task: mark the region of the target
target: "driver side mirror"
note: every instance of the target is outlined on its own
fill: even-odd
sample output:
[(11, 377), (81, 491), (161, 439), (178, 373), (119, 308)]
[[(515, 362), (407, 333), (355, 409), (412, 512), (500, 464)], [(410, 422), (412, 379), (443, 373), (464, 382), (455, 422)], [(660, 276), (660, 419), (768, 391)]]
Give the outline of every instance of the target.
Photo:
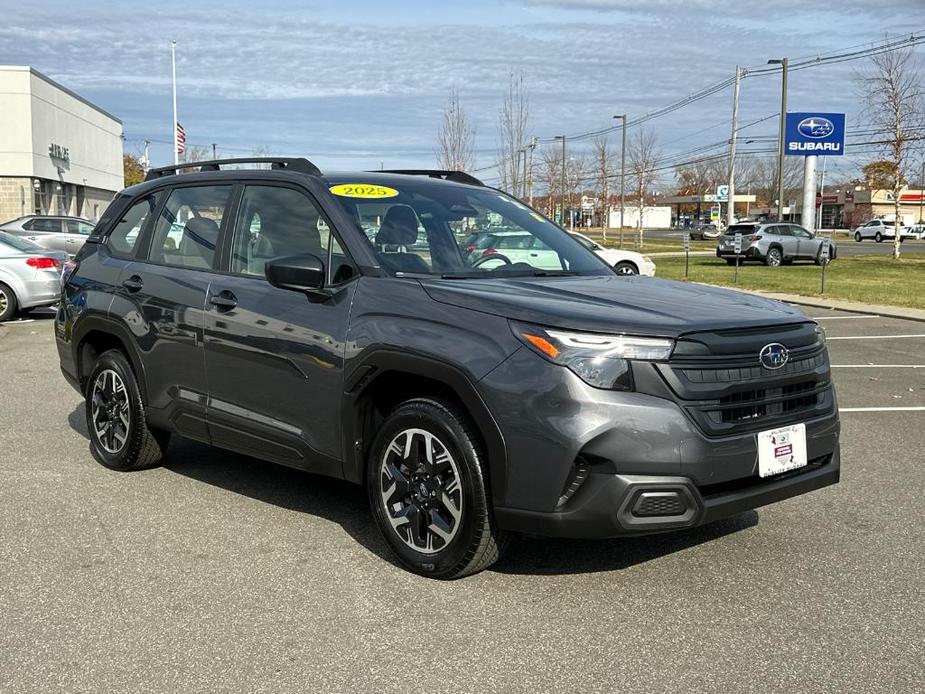
[(315, 255), (309, 254), (275, 258), (267, 261), (265, 267), (265, 276), (269, 283), (278, 288), (315, 294), (323, 289), (325, 281), (325, 267), (323, 261)]

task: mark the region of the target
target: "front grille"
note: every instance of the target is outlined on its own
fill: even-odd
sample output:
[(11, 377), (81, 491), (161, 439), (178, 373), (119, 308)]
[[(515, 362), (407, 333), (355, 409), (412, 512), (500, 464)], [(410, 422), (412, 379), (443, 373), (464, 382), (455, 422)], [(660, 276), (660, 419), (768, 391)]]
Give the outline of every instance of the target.
[[(670, 362), (659, 366), (659, 372), (683, 408), (708, 436), (720, 436), (769, 429), (781, 424), (823, 415), (831, 411), (834, 404), (831, 387), (828, 357), (823, 345), (801, 331), (790, 329), (792, 340), (790, 344), (778, 335), (788, 335), (787, 331), (768, 329), (765, 331), (743, 331), (739, 333), (710, 333), (709, 338), (699, 342), (690, 337), (689, 344), (696, 344), (700, 353), (689, 353), (674, 357)], [(791, 351), (791, 359), (782, 369), (767, 370), (757, 361), (760, 345), (781, 340)]]

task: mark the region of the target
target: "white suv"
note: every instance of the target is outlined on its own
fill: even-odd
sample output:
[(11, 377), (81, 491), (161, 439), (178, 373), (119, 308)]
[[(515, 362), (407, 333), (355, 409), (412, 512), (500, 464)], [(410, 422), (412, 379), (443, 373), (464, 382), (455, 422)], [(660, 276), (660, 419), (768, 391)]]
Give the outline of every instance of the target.
[[(893, 220), (874, 219), (856, 228), (854, 232), (854, 241), (859, 242), (865, 239), (873, 239), (878, 243), (885, 239), (894, 239), (895, 227)], [(900, 240), (911, 239), (917, 238), (914, 230), (900, 222)]]

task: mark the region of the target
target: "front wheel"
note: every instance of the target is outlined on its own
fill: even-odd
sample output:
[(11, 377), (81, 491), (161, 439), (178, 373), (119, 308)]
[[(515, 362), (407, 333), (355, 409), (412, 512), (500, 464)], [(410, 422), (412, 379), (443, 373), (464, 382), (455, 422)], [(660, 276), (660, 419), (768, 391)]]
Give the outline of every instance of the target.
[(770, 248), (765, 259), (765, 265), (772, 267), (777, 267), (781, 265), (783, 261), (783, 257), (780, 249), (776, 248)]
[(106, 467), (122, 471), (140, 470), (158, 465), (169, 443), (169, 433), (149, 428), (146, 421), (144, 407), (139, 388), (130, 364), (122, 351), (114, 349), (105, 352), (97, 359), (87, 381), (85, 394), (86, 402), (86, 416), (92, 452), (97, 460)]
[(613, 267), (617, 275), (635, 275), (639, 274), (638, 269), (635, 264), (628, 261), (620, 261)]
[(860, 233), (856, 231), (854, 235), (854, 240), (859, 243), (862, 241), (862, 237)]
[(386, 419), (375, 438), (367, 468), (367, 488), (372, 512), (382, 535), (403, 566), (416, 573), (439, 579), (453, 579), (476, 573), (491, 565), (500, 555), (507, 538), (495, 525), (491, 511), (484, 457), (476, 430), (464, 413), (451, 403), (436, 399), (423, 398), (407, 401), (396, 408)]

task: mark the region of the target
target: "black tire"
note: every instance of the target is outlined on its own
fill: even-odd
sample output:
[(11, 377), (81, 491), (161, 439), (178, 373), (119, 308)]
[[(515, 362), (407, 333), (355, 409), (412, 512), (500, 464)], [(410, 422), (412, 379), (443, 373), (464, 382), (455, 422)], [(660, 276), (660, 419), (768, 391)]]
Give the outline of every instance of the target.
[(735, 266), (736, 264), (736, 258), (725, 258), (727, 265), (731, 266)]
[[(497, 560), (508, 541), (508, 535), (496, 528), (489, 501), (490, 497), (485, 458), (476, 428), (454, 404), (437, 399), (422, 398), (405, 401), (388, 415), (376, 435), (367, 467), (366, 481), (371, 509), (381, 534), (402, 565), (414, 573), (438, 579), (456, 579), (482, 571)], [(432, 520), (435, 512), (450, 539), (444, 540), (431, 528), (437, 523), (422, 524), (426, 512)], [(420, 458), (422, 444), (434, 447), (426, 450), (424, 460)], [(447, 501), (452, 503), (456, 516), (447, 512)], [(427, 451), (441, 463), (427, 462)], [(454, 521), (452, 527), (444, 520), (448, 517)], [(428, 510), (421, 508), (421, 504), (430, 505)], [(430, 440), (417, 431), (431, 435)], [(409, 457), (403, 452), (414, 449)]]
[(875, 239), (876, 243), (881, 243), (883, 239), (881, 232), (880, 233), (879, 231), (875, 233), (874, 241)]
[[(105, 352), (98, 357), (87, 380), (85, 388), (87, 426), (93, 455), (101, 464), (113, 470), (130, 471), (145, 469), (159, 464), (169, 443), (170, 433), (150, 428), (147, 423), (143, 404), (136, 378), (129, 362), (121, 351), (114, 349)], [(113, 398), (106, 398), (107, 382), (112, 383)], [(118, 420), (125, 422), (124, 426), (113, 423)], [(104, 401), (115, 403), (104, 407)], [(116, 385), (119, 381), (122, 385), (121, 391)], [(124, 434), (120, 442), (119, 431)]]
[(768, 251), (764, 260), (765, 264), (770, 267), (777, 267), (783, 264), (784, 259), (781, 250), (776, 247), (771, 247)]
[(859, 243), (862, 241), (862, 237), (860, 233), (861, 232), (856, 231), (854, 235), (854, 240)]
[(9, 286), (0, 282), (0, 322), (6, 321), (12, 318), (16, 315), (18, 303), (15, 294)]
[(638, 267), (633, 263), (629, 261), (620, 261), (613, 267), (617, 275), (639, 275)]

